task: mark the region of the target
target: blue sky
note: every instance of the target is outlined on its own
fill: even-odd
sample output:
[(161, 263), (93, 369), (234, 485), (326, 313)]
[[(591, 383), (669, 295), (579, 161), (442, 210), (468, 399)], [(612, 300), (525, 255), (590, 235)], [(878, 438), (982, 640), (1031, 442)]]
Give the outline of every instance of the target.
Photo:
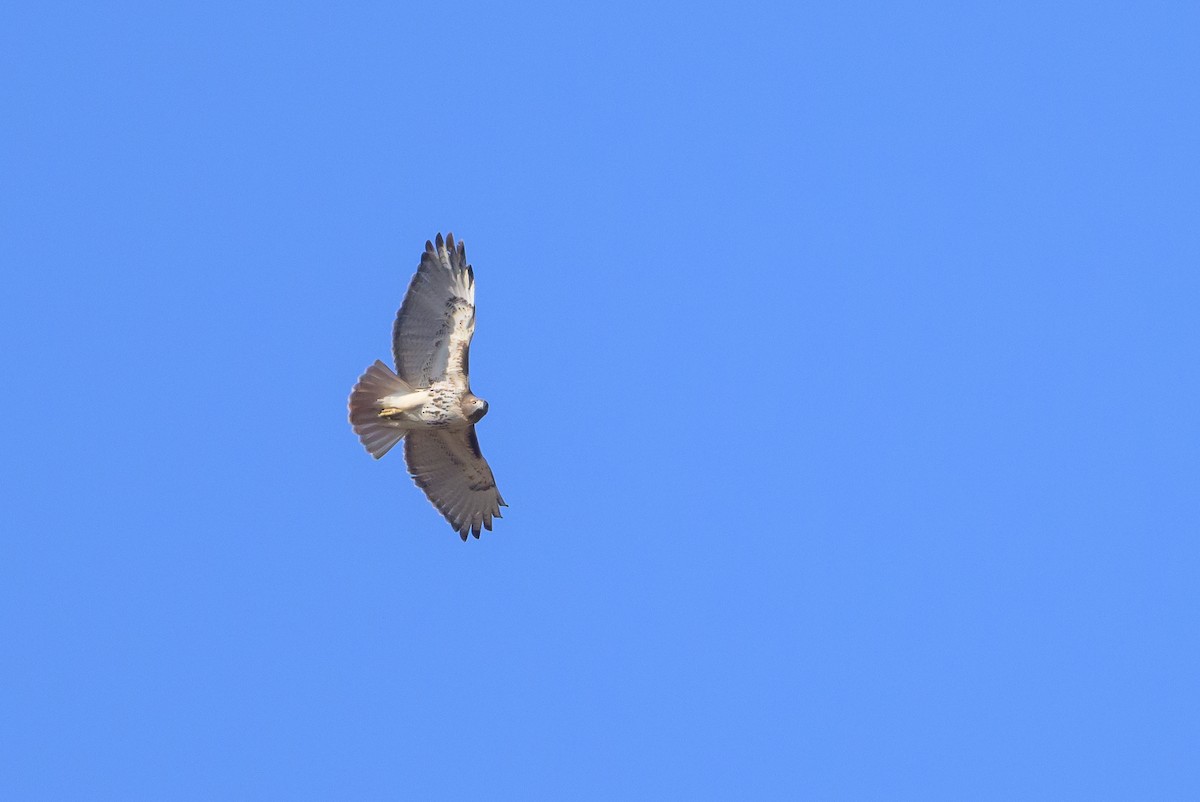
[[(1200, 117), (1197, 11), (1186, 4), (847, 4), (507, 5), (23, 4), (0, 19), (0, 190), (3, 538), (0, 542), (0, 795), (7, 799), (460, 798), (1166, 799), (1200, 795), (1198, 420)], [(412, 485), (397, 454), (371, 461), (345, 423), (345, 397), (362, 368), (389, 353), (390, 324), (426, 238), (450, 230), (465, 241), (479, 282), (472, 387), (492, 404), (479, 436), (510, 507), (494, 532), (463, 544)]]

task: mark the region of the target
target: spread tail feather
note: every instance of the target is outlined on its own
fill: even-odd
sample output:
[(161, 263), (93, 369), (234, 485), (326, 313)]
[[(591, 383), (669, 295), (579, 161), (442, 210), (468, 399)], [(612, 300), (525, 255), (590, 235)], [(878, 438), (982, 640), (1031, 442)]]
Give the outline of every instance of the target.
[(382, 410), (381, 400), (414, 393), (414, 389), (397, 376), (386, 364), (377, 360), (359, 379), (349, 398), (349, 420), (353, 429), (366, 449), (374, 458), (379, 459), (404, 438), (408, 430), (396, 421), (379, 417)]

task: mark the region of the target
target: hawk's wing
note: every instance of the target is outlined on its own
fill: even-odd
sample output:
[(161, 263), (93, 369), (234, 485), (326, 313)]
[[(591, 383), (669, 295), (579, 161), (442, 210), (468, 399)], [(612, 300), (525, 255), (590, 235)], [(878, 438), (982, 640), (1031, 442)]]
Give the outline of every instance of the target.
[(464, 429), (416, 429), (409, 432), (405, 440), (405, 455), (409, 471), (415, 482), (465, 541), (469, 532), (478, 538), (481, 528), (491, 531), (493, 517), (501, 517), (500, 506), (507, 506), (498, 492), (491, 469), (481, 453), (474, 425)]
[(398, 375), (413, 387), (424, 388), (441, 379), (454, 379), (465, 391), (469, 385), (468, 351), (475, 325), (474, 280), (472, 267), (466, 263), (464, 243), (456, 243), (451, 233), (444, 242), (439, 232), (434, 243), (427, 242), (418, 270), (411, 282), (395, 322), (393, 332), (393, 351)]

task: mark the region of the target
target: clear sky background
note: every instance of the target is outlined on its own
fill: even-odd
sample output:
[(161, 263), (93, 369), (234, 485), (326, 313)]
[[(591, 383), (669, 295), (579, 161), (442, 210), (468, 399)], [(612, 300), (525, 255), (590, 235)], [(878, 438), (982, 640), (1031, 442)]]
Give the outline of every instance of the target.
[[(1200, 796), (1200, 459), (1197, 301), (1200, 297), (1200, 13), (1189, 3), (626, 4), (16, 4), (0, 20), (1, 329), (0, 796), (6, 799), (466, 798), (1163, 799)], [(345, 423), (346, 394), (363, 368), (389, 353), (391, 322), (426, 239), (449, 229), (465, 241), (479, 282), (472, 386), (492, 404), (479, 436), (510, 507), (494, 532), (464, 544), (413, 486), (397, 453), (373, 462)]]

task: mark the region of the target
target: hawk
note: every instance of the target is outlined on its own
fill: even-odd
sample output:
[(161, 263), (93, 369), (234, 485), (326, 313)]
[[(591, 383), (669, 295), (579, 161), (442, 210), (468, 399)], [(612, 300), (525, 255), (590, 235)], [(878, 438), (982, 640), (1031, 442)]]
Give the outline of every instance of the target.
[(475, 326), (474, 273), (466, 258), (464, 244), (448, 234), (444, 242), (440, 232), (434, 242), (427, 242), (416, 273), (412, 279), (393, 326), (393, 350), (396, 372), (378, 359), (359, 379), (349, 397), (349, 422), (368, 452), (378, 460), (403, 439), (407, 466), (414, 481), (465, 542), (469, 533), (479, 538), (481, 529), (492, 530), (492, 519), (501, 517), (500, 506), (507, 506), (498, 491), (490, 466), (482, 455), (475, 427), (488, 411), (488, 403), (471, 392), (469, 381), (469, 349)]

